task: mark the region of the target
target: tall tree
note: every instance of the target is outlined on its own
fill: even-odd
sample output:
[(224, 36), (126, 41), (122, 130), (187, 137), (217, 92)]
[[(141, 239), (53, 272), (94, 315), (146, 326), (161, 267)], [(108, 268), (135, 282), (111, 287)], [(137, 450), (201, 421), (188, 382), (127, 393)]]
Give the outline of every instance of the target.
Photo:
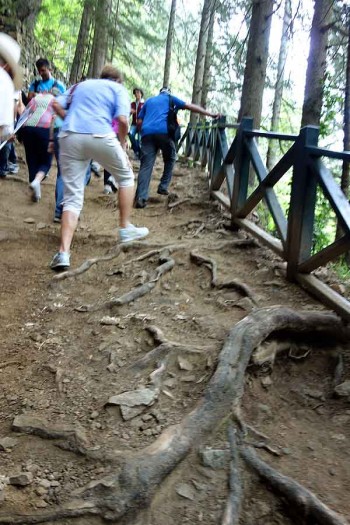
[(94, 5), (92, 0), (85, 0), (80, 25), (78, 37), (74, 56), (69, 79), (69, 83), (72, 84), (76, 83), (81, 78), (83, 69), (84, 61), (88, 48), (88, 42), (91, 23), (94, 9)]
[[(215, 5), (215, 0), (204, 0), (201, 18), (201, 22), (199, 34), (197, 52), (194, 76), (192, 96), (192, 104), (200, 104), (202, 92), (204, 68), (209, 30), (211, 13)], [(190, 122), (192, 125), (196, 122), (198, 117), (196, 113), (191, 113)]]
[(265, 83), (268, 54), (270, 32), (274, 5), (274, 0), (253, 0), (252, 14), (249, 29), (249, 37), (241, 100), (241, 104), (238, 117), (238, 122), (245, 116), (249, 116), (253, 118), (255, 128), (259, 128), (261, 119), (263, 94)]
[(333, 0), (315, 0), (314, 13), (312, 23), (310, 41), (310, 46), (304, 94), (304, 99), (302, 113), (301, 126), (312, 125), (320, 125), (325, 78), (328, 36), (332, 12)]
[(98, 0), (96, 3), (94, 25), (94, 34), (93, 45), (90, 60), (88, 76), (96, 79), (100, 74), (103, 67), (106, 61), (108, 42), (108, 24), (107, 22), (112, 0)]
[(211, 77), (210, 73), (210, 69), (212, 64), (213, 46), (214, 25), (215, 19), (215, 13), (218, 1), (214, 1), (210, 14), (209, 22), (208, 35), (206, 47), (206, 51), (204, 63), (203, 74), (203, 78), (201, 96), (200, 105), (206, 108), (208, 92), (209, 92)]
[(170, 13), (168, 29), (166, 45), (166, 51), (164, 69), (163, 86), (169, 86), (170, 76), (171, 58), (172, 50), (172, 46), (174, 31), (175, 22), (176, 4), (176, 0), (172, 0)]
[[(292, 19), (291, 4), (291, 0), (285, 0), (285, 4), (283, 21), (282, 34), (278, 60), (277, 75), (275, 86), (273, 108), (272, 107), (271, 131), (275, 131), (277, 130), (280, 117), (281, 106), (283, 93), (284, 75), (286, 61), (288, 52), (288, 48), (291, 32), (291, 23)], [(268, 170), (271, 170), (275, 163), (276, 153), (276, 141), (270, 139), (267, 154), (267, 164)]]

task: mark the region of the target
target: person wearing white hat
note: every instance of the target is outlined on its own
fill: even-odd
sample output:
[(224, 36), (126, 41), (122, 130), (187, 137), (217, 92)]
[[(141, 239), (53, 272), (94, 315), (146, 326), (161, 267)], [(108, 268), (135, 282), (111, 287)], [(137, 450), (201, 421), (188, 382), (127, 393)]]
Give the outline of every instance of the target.
[(0, 142), (7, 139), (13, 132), (14, 116), (14, 98), (15, 90), (19, 90), (22, 85), (22, 78), (21, 69), (19, 65), (20, 53), (20, 47), (16, 41), (8, 35), (4, 33), (0, 33)]

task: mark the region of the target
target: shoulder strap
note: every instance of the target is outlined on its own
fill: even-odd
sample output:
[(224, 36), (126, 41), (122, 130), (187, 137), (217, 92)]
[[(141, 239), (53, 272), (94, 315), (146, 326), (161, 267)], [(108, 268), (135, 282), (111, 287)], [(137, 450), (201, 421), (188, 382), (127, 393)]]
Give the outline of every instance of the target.
[(40, 81), (41, 80), (36, 79), (35, 78), (34, 85), (34, 91), (36, 94)]

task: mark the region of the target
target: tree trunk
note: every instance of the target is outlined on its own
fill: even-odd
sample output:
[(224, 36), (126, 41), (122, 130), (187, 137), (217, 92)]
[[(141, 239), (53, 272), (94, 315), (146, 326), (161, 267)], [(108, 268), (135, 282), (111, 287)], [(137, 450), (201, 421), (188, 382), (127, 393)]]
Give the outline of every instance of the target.
[(212, 9), (210, 14), (208, 35), (204, 65), (203, 78), (202, 88), (201, 99), (200, 105), (205, 108), (207, 103), (207, 98), (210, 86), (211, 79), (210, 74), (210, 70), (212, 63), (213, 39), (214, 27), (215, 17), (215, 13), (217, 2), (215, 1)]
[(274, 3), (274, 0), (253, 0), (252, 16), (250, 25), (247, 55), (242, 91), (241, 102), (238, 118), (238, 123), (245, 115), (253, 118), (255, 128), (259, 128), (261, 119), (262, 107), (262, 103), (266, 73), (268, 54), (269, 40)]
[(314, 125), (318, 126), (320, 124), (323, 96), (326, 67), (327, 48), (329, 25), (331, 17), (333, 0), (315, 0), (315, 5), (311, 31), (310, 46), (306, 76), (306, 81), (304, 95), (304, 100), (302, 114), (301, 127), (308, 125)]
[[(345, 82), (345, 90), (344, 113), (344, 122), (343, 126), (344, 132), (343, 146), (345, 151), (350, 151), (350, 7), (348, 7), (347, 16), (348, 39), (347, 52), (346, 77)], [(349, 162), (343, 161), (341, 180), (341, 188), (348, 200), (350, 196), (349, 188), (350, 184), (350, 169)], [(340, 228), (339, 222), (337, 226), (336, 239), (340, 238), (343, 234), (341, 227)], [(350, 264), (350, 254), (349, 251), (346, 255), (346, 260), (349, 266)]]
[(91, 54), (89, 68), (89, 77), (94, 78), (98, 78), (106, 61), (108, 42), (108, 15), (110, 8), (111, 0), (99, 0), (96, 5), (96, 11), (94, 25), (94, 35), (92, 52)]
[[(204, 3), (202, 12), (200, 29), (198, 43), (196, 60), (192, 96), (192, 104), (200, 104), (202, 94), (203, 78), (205, 61), (211, 13), (214, 9), (215, 5), (215, 0), (204, 0)], [(190, 123), (194, 125), (197, 121), (197, 113), (191, 113)]]
[(88, 47), (89, 32), (92, 18), (93, 10), (93, 3), (89, 0), (85, 0), (79, 31), (75, 52), (70, 74), (69, 83), (74, 84), (79, 81), (82, 75), (84, 60), (84, 55), (86, 54)]
[(120, 2), (121, 1), (117, 0), (116, 9), (114, 16), (113, 28), (112, 37), (112, 43), (110, 51), (110, 62), (112, 62), (113, 61), (115, 48), (117, 35), (117, 28), (119, 13), (119, 6)]
[(172, 44), (174, 32), (174, 27), (176, 8), (176, 0), (172, 0), (168, 29), (166, 47), (166, 51), (164, 69), (163, 86), (168, 86), (170, 79), (171, 56), (172, 50)]
[[(273, 109), (271, 123), (271, 131), (277, 131), (280, 115), (283, 91), (284, 73), (288, 50), (290, 35), (292, 15), (291, 8), (291, 0), (285, 0), (285, 5), (281, 43), (279, 53), (277, 73), (277, 78), (275, 86), (275, 93), (273, 105)], [(275, 163), (276, 155), (276, 141), (270, 139), (267, 154), (267, 167), (270, 172)]]

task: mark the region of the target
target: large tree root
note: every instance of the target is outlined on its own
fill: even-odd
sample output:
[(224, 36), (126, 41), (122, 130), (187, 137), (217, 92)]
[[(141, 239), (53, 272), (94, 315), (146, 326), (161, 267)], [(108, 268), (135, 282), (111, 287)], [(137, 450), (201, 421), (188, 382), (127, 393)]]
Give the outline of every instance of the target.
[[(98, 514), (106, 520), (116, 521), (131, 510), (147, 504), (163, 480), (188, 454), (191, 450), (199, 445), (205, 436), (213, 432), (219, 424), (232, 410), (232, 405), (238, 405), (243, 393), (245, 372), (253, 350), (273, 332), (286, 330), (299, 334), (303, 332), (332, 335), (335, 340), (349, 340), (350, 330), (344, 326), (341, 320), (333, 314), (310, 312), (300, 313), (288, 308), (278, 307), (257, 309), (238, 323), (230, 332), (221, 351), (216, 370), (206, 388), (202, 398), (195, 408), (178, 424), (168, 428), (149, 446), (130, 455), (126, 455), (125, 451), (115, 451), (114, 474), (92, 482), (78, 492), (79, 500), (60, 508), (55, 512), (32, 516), (0, 516), (0, 524), (27, 524), (58, 521), (63, 515), (72, 517), (84, 514)], [(330, 523), (328, 524), (346, 525), (346, 520)], [(73, 506), (75, 514), (68, 514)]]
[(117, 298), (114, 298), (99, 305), (83, 305), (76, 308), (77, 311), (82, 312), (94, 312), (103, 309), (117, 307), (128, 304), (133, 301), (149, 293), (155, 286), (160, 277), (172, 269), (176, 265), (173, 258), (160, 256), (161, 265), (157, 267), (155, 271), (151, 276), (149, 281), (141, 285), (134, 288), (130, 291)]
[(229, 494), (223, 518), (222, 525), (238, 525), (239, 520), (243, 490), (242, 485), (241, 474), (239, 466), (239, 455), (235, 431), (231, 424), (228, 429), (228, 436), (230, 447), (231, 456), (230, 465), (229, 488)]
[(249, 467), (253, 469), (263, 481), (267, 483), (272, 489), (275, 492), (287, 501), (292, 509), (296, 509), (298, 514), (303, 520), (321, 525), (348, 525), (346, 519), (333, 511), (318, 499), (316, 495), (291, 478), (284, 475), (279, 472), (260, 459), (253, 449), (249, 447), (240, 447), (240, 454)]

